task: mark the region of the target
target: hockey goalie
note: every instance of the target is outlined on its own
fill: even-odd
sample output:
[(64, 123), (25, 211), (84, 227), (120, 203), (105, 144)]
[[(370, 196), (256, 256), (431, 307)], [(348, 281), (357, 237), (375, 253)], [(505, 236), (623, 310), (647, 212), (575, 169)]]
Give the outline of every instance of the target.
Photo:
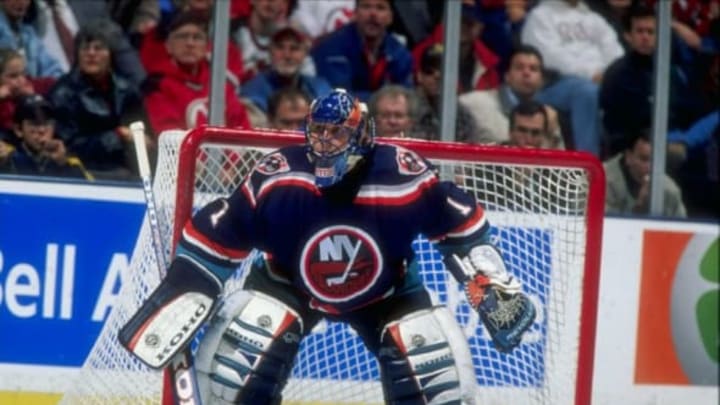
[[(536, 317), (535, 307), (523, 292), (518, 279), (508, 273), (500, 251), (490, 242), (490, 227), (483, 210), (474, 199), (452, 183), (440, 180), (434, 167), (422, 157), (402, 147), (374, 143), (374, 126), (359, 102), (348, 93), (338, 89), (313, 101), (305, 127), (306, 144), (286, 147), (265, 156), (230, 196), (216, 200), (200, 209), (185, 226), (166, 277), (119, 334), (121, 344), (150, 367), (161, 369), (184, 351), (200, 327), (208, 324), (195, 356), (194, 380), (203, 404), (279, 404), (302, 338), (323, 318), (348, 323), (378, 360), (385, 400), (389, 404), (474, 404), (474, 372), (466, 339), (447, 308), (435, 306), (420, 279), (411, 243), (420, 234), (427, 236), (443, 254), (446, 267), (464, 287), (469, 303), (477, 312), (498, 350), (506, 352), (516, 347)], [(254, 248), (263, 252), (262, 259), (255, 261), (241, 290), (220, 301), (223, 284)]]

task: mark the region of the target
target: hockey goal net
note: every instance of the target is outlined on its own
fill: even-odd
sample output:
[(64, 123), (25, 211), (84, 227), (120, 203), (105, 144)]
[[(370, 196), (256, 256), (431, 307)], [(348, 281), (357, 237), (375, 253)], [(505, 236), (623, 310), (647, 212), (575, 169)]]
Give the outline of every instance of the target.
[[(520, 346), (509, 355), (495, 351), (476, 314), (468, 307), (461, 289), (444, 268), (437, 252), (420, 236), (414, 244), (425, 283), (433, 298), (451, 308), (468, 339), (476, 372), (477, 404), (590, 404), (591, 394), (604, 187), (604, 174), (598, 161), (589, 155), (580, 153), (479, 146), (394, 139), (385, 140), (417, 151), (437, 165), (441, 177), (454, 182), (475, 195), (485, 207), (511, 271), (520, 278), (538, 309), (538, 318)], [(165, 132), (160, 138), (159, 157), (153, 187), (162, 235), (167, 235), (166, 246), (171, 246), (183, 224), (195, 209), (219, 196), (229, 194), (264, 154), (281, 146), (304, 141), (299, 134), (205, 127), (194, 130)], [(63, 397), (64, 404), (156, 404), (161, 402), (162, 374), (144, 367), (117, 343), (117, 331), (160, 281), (148, 221), (146, 217), (127, 274), (123, 274), (120, 297), (72, 387)], [(343, 324), (322, 322), (304, 341), (284, 393), (284, 404), (379, 404), (383, 402), (376, 360), (365, 349), (357, 336)], [(238, 288), (244, 270), (243, 266), (228, 284), (225, 292)]]

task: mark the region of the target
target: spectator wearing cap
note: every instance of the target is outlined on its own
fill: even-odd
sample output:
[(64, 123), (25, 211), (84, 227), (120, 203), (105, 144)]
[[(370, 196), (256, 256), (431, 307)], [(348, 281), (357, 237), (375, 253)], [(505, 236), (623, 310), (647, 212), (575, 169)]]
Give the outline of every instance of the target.
[(70, 151), (78, 156), (89, 170), (98, 178), (107, 179), (134, 179), (137, 175), (132, 146), (132, 140), (128, 126), (132, 122), (139, 120), (147, 122), (139, 89), (126, 78), (115, 73), (112, 66), (113, 54), (110, 37), (107, 31), (96, 25), (81, 28), (75, 39), (75, 62), (70, 71), (58, 80), (48, 94), (48, 99), (56, 109), (56, 133), (65, 143)]
[[(169, 27), (168, 34), (165, 42), (168, 56), (151, 71), (145, 87), (144, 105), (147, 110), (152, 129), (158, 135), (163, 131), (171, 129), (190, 129), (208, 123), (208, 102), (211, 71), (209, 62), (206, 58), (208, 43), (206, 19), (196, 13), (188, 12), (177, 15)], [(229, 127), (249, 128), (249, 119), (246, 109), (239, 100), (237, 83), (228, 78), (225, 84), (225, 124)]]
[(25, 58), (27, 74), (31, 77), (51, 77), (56, 78), (64, 73), (61, 65), (55, 58), (51, 56), (32, 25), (25, 20), (31, 0), (0, 0), (0, 47), (14, 49), (22, 52)]
[[(440, 114), (441, 72), (443, 49), (442, 44), (434, 44), (425, 49), (420, 60), (420, 69), (416, 72), (417, 92), (419, 101), (418, 116), (410, 136), (412, 137), (431, 140), (438, 140), (442, 139), (440, 132)], [(489, 135), (483, 134), (468, 110), (456, 100), (457, 106), (457, 119), (455, 136), (454, 140), (459, 142), (478, 143)]]
[(52, 106), (41, 96), (36, 94), (23, 97), (19, 100), (14, 116), (14, 131), (20, 143), (0, 164), (0, 170), (15, 174), (51, 176), (56, 177), (75, 177), (93, 180), (92, 175), (86, 171), (80, 159), (74, 156), (70, 156), (63, 141), (54, 137), (55, 120)]
[(338, 29), (316, 43), (311, 52), (318, 74), (326, 78), (332, 87), (345, 88), (363, 101), (367, 101), (371, 93), (386, 84), (399, 84), (408, 87), (412, 87), (412, 57), (406, 47), (387, 30), (393, 19), (390, 0), (357, 0), (355, 12), (355, 21)]
[(326, 95), (332, 90), (329, 83), (322, 77), (308, 75), (301, 72), (303, 61), (308, 56), (309, 40), (298, 28), (287, 26), (276, 31), (272, 38), (270, 46), (270, 56), (271, 60), (270, 69), (257, 75), (243, 86), (240, 95), (248, 100), (265, 113), (268, 113), (268, 99), (272, 94), (280, 89), (288, 87), (298, 89), (304, 93), (311, 99)]
[[(458, 93), (462, 94), (474, 90), (494, 89), (500, 85), (500, 79), (498, 67), (500, 59), (479, 39), (484, 27), (482, 10), (479, 4), (473, 1), (464, 1), (462, 5), (459, 52)], [(443, 24), (438, 24), (430, 36), (415, 47), (413, 51), (413, 55), (416, 62), (415, 66), (420, 68), (420, 60), (425, 50), (434, 44), (443, 44)]]

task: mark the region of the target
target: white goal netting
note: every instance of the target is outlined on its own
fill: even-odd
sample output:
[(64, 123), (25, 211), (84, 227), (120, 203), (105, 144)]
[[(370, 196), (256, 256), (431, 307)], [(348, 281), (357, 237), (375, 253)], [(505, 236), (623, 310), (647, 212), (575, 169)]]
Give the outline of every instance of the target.
[[(518, 276), (538, 309), (538, 318), (518, 349), (507, 355), (494, 351), (477, 315), (470, 309), (460, 288), (445, 269), (437, 252), (420, 236), (414, 244), (424, 281), (433, 298), (451, 308), (468, 339), (476, 371), (478, 404), (589, 404), (592, 366), (604, 181), (600, 164), (586, 154), (482, 147), (468, 145), (391, 140), (424, 155), (437, 165), (443, 178), (455, 182), (476, 196), (486, 209), (511, 272)], [(168, 256), (177, 222), (184, 222), (194, 209), (221, 195), (228, 195), (252, 168), (259, 157), (281, 145), (303, 140), (297, 135), (203, 127), (188, 134), (178, 131), (162, 134), (153, 189)], [(160, 281), (147, 218), (140, 232), (128, 273), (122, 275), (122, 290), (114, 308), (71, 389), (64, 395), (62, 404), (160, 404), (163, 374), (148, 369), (117, 344), (117, 331)], [(341, 323), (323, 322), (304, 340), (284, 395), (284, 404), (379, 404), (383, 402), (376, 361), (352, 331)], [(237, 288), (244, 270), (242, 266), (226, 287), (226, 292)]]

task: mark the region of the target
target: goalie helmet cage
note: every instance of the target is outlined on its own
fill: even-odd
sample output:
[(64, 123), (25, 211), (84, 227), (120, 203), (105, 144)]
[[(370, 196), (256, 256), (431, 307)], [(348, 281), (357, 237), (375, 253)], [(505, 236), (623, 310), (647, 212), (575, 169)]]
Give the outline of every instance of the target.
[[(420, 237), (413, 243), (424, 282), (433, 299), (450, 307), (468, 340), (476, 373), (475, 396), (478, 404), (590, 404), (599, 277), (605, 179), (601, 163), (588, 153), (484, 146), (453, 143), (381, 138), (377, 141), (392, 143), (415, 151), (434, 162), (442, 179), (455, 182), (483, 203), (510, 271), (519, 277), (538, 310), (538, 317), (518, 348), (508, 355), (495, 351), (476, 314), (468, 306), (461, 288), (443, 267), (441, 258), (428, 241)], [(160, 135), (154, 190), (161, 234), (172, 235), (173, 247), (184, 223), (197, 208), (218, 197), (229, 194), (262, 156), (279, 147), (305, 142), (298, 133), (260, 130), (241, 130), (213, 127), (203, 127), (189, 131), (169, 131)], [(169, 404), (161, 373), (147, 368), (118, 345), (117, 332), (159, 282), (150, 229), (146, 217), (127, 272), (122, 274), (122, 286), (116, 303), (76, 379), (63, 397), (63, 404)], [(323, 322), (304, 339), (288, 383), (283, 392), (284, 404), (379, 404), (383, 402), (376, 361), (353, 332), (341, 323)], [(225, 295), (239, 287), (245, 265), (226, 283)]]

